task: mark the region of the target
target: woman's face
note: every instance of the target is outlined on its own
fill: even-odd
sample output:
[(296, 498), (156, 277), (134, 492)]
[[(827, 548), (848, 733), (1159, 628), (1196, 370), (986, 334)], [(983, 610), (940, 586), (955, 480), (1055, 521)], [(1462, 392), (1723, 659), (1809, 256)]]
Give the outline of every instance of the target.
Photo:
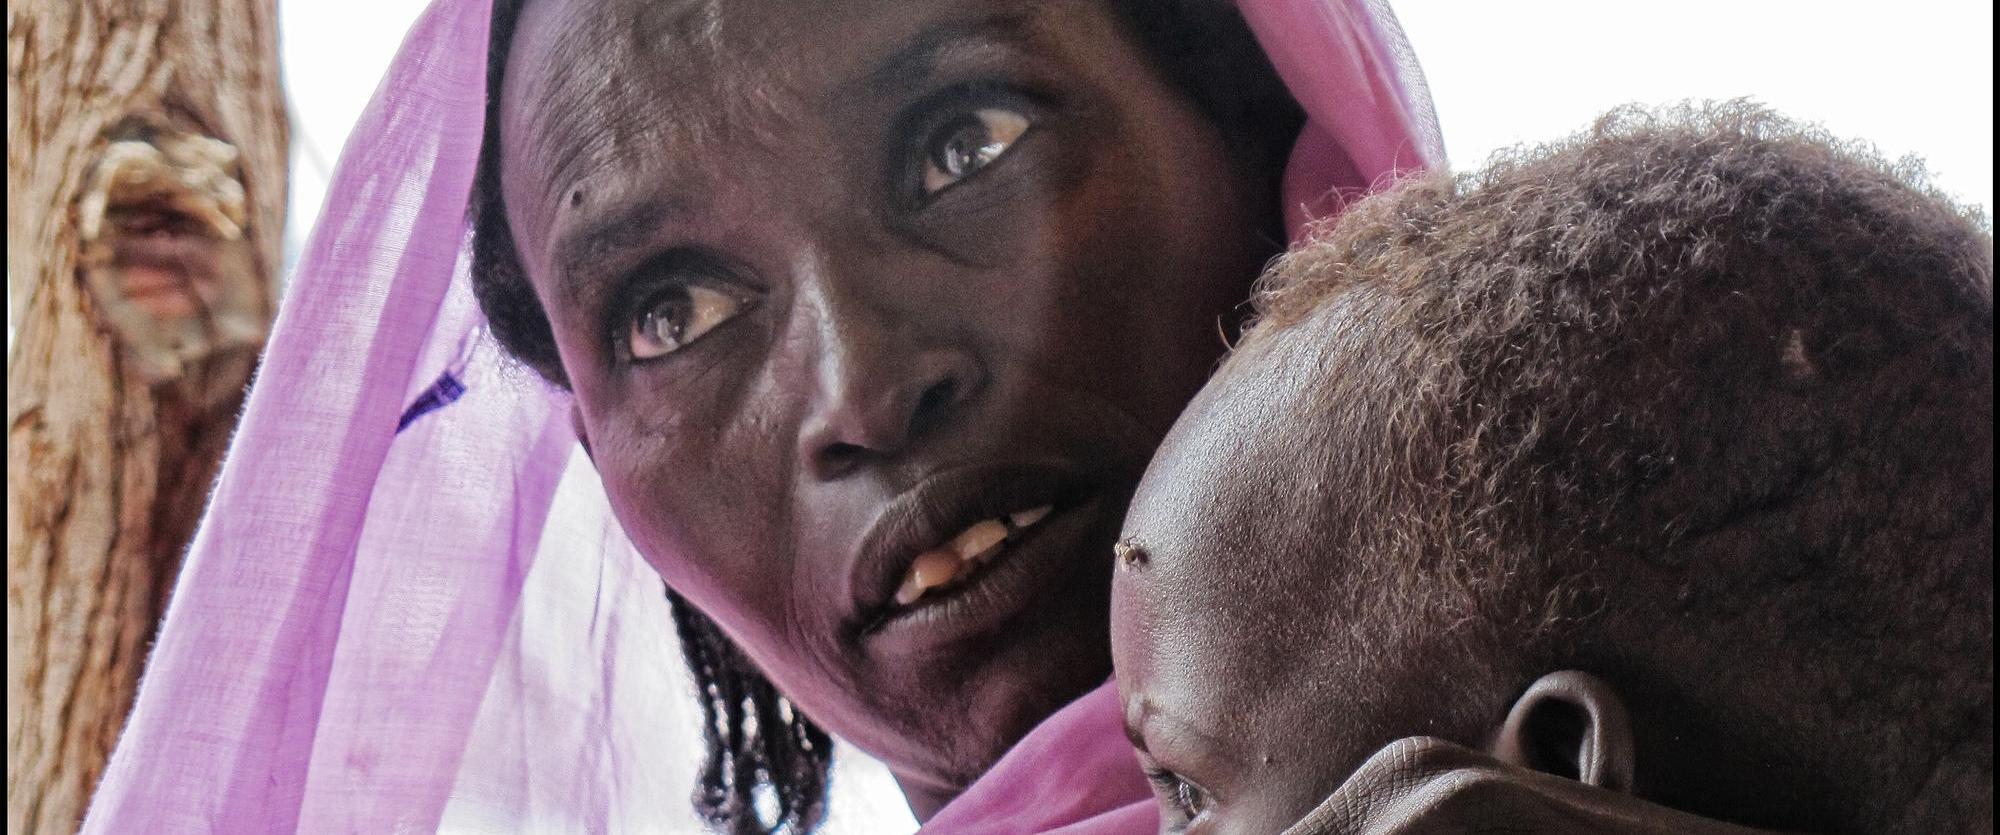
[(946, 797), (963, 787), (1035, 723), (1110, 674), (1107, 617), (1112, 542), (1130, 494), (1153, 449), (1224, 347), (1220, 330), (1273, 246), (1258, 228), (1264, 202), (1213, 126), (1158, 77), (1109, 8), (1093, 2), (961, 0), (732, 1), (534, 0), (526, 4), (504, 75), (501, 108), (503, 194), (524, 265), (549, 316), (582, 431), (622, 526), (667, 582), (720, 623), (805, 713), (886, 761), (915, 796)]

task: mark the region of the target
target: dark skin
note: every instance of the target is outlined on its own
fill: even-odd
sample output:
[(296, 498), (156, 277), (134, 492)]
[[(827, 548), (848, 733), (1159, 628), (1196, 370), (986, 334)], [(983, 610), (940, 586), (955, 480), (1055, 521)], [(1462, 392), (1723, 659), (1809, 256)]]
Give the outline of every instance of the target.
[[(1330, 450), (1390, 434), (1389, 409), (1350, 409), (1330, 419), (1320, 387), (1328, 375), (1368, 362), (1366, 328), (1339, 322), (1338, 310), (1236, 352), (1188, 408), (1143, 479), (1125, 527), (1113, 597), (1114, 652), (1130, 735), (1162, 805), (1162, 832), (1228, 833), (1463, 832), (1508, 831), (1736, 834), (1755, 831), (1650, 804), (1631, 794), (1634, 732), (1614, 688), (1568, 671), (1535, 691), (1543, 700), (1517, 699), (1541, 663), (1479, 626), (1437, 624), (1422, 597), (1443, 594), (1343, 546), (1321, 509), (1351, 473), (1321, 471), (1321, 463), (1344, 458)], [(1587, 734), (1570, 725), (1504, 721), (1536, 709), (1588, 716)], [(1646, 765), (1667, 772), (1684, 766), (1661, 758)], [(1553, 763), (1534, 754), (1567, 748)]]
[[(521, 260), (551, 323), (579, 427), (623, 528), (668, 583), (714, 619), (807, 715), (889, 764), (920, 819), (930, 817), (1039, 720), (1108, 676), (1109, 545), (1145, 461), (1223, 348), (1217, 334), (1270, 250), (1254, 208), (1271, 202), (1231, 158), (1217, 130), (1163, 84), (1105, 8), (1086, 2), (832, 2), (801, 16), (789, 2), (653, 3), (636, 0), (536, 0), (524, 8), (501, 94), (502, 190)], [(1053, 508), (1034, 529), (958, 585), (900, 607), (888, 598), (913, 559), (976, 520), (1036, 506)]]
[(1167, 829), (1201, 832), (1731, 832), (1739, 825), (1814, 832), (1986, 831), (1992, 829), (1992, 247), (1987, 227), (1901, 169), (1743, 102), (1700, 109), (1613, 113), (1580, 136), (1497, 159), (1482, 173), (1416, 178), (1349, 208), (1338, 224), (1276, 265), (1255, 298), (1260, 322), (1182, 415), (1143, 478), (1125, 524), (1113, 594), (1113, 649), (1129, 732), (1156, 786)]

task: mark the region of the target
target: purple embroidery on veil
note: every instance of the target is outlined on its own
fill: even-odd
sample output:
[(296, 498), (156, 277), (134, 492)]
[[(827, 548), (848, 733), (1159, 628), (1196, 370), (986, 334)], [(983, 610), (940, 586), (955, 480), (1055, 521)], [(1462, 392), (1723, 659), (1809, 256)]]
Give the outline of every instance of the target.
[(396, 432), (400, 433), (419, 417), (436, 410), (455, 401), (465, 393), (467, 387), (448, 369), (441, 374), (435, 382), (416, 397), (399, 418)]

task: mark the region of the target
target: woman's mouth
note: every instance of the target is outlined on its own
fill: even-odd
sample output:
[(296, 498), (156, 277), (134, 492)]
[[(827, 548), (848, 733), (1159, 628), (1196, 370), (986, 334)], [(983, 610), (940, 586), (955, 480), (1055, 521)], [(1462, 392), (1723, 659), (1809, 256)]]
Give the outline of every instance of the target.
[(1083, 477), (1075, 467), (1057, 461), (967, 466), (936, 473), (891, 500), (870, 524), (852, 565), (853, 633), (885, 652), (919, 651), (996, 629), (1043, 597), (1063, 595), (1078, 571), (1088, 568), (1093, 541), (1104, 532), (1105, 516), (1119, 510), (1100, 501), (1101, 482)]
[(1053, 510), (1053, 504), (1044, 504), (1033, 508), (977, 522), (963, 530), (944, 545), (922, 552), (913, 561), (893, 599), (896, 606), (907, 607), (931, 593), (950, 589), (971, 577), (1012, 541), (1048, 516)]

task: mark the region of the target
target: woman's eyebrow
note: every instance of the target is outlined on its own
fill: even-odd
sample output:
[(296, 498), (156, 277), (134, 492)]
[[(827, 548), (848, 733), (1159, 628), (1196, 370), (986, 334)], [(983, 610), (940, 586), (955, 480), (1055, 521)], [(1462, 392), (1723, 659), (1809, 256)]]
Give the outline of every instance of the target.
[(556, 290), (560, 297), (573, 304), (586, 299), (589, 292), (601, 283), (596, 280), (602, 271), (602, 265), (617, 258), (620, 254), (646, 245), (664, 222), (691, 213), (692, 207), (684, 201), (664, 198), (649, 198), (616, 207), (561, 234), (553, 249), (553, 262), (556, 273)]
[(881, 61), (855, 85), (872, 94), (879, 95), (919, 86), (935, 73), (943, 58), (955, 51), (986, 45), (1020, 46), (1031, 42), (1031, 25), (1027, 15), (1019, 13), (1004, 13), (968, 20), (947, 21), (923, 30), (902, 47)]

